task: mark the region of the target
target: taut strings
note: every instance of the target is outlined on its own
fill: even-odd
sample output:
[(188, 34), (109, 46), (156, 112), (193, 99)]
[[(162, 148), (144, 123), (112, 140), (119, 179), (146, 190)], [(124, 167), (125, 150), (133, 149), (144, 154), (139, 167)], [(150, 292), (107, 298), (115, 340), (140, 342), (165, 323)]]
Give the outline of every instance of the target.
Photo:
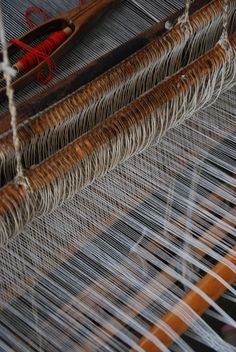
[[(11, 345), (15, 330), (18, 336), (17, 351), (28, 346), (28, 341), (32, 341), (37, 351), (37, 334), (42, 337), (42, 351), (68, 351), (79, 346), (83, 350), (95, 351), (108, 346), (111, 350), (128, 351), (131, 347), (137, 350), (140, 335), (146, 336), (164, 351), (160, 342), (149, 334), (149, 329), (186, 293), (183, 289), (198, 281), (206, 270), (211, 270), (215, 261), (224, 261), (223, 257), (235, 242), (235, 209), (230, 207), (236, 204), (233, 176), (235, 136), (229, 137), (234, 127), (234, 115), (235, 103), (231, 99), (236, 89), (229, 93), (224, 93), (214, 105), (176, 128), (169, 131), (159, 144), (134, 157), (85, 189), (48, 216), (37, 219), (29, 226), (1, 252), (3, 300), (5, 308), (1, 313), (1, 326), (10, 328), (5, 340)], [(236, 350), (223, 341), (217, 332), (198, 316), (187, 306), (182, 305), (179, 314), (186, 323), (192, 323), (188, 336), (220, 352), (230, 352)], [(37, 327), (31, 316), (31, 294), (26, 292), (33, 279), (37, 281), (34, 292), (34, 298), (39, 311), (39, 319)], [(177, 340), (174, 331), (165, 329), (176, 342), (174, 350), (192, 351), (191, 345), (182, 339)], [(215, 306), (213, 312), (226, 323), (235, 325), (230, 315)], [(185, 232), (185, 221), (190, 206), (192, 214), (192, 226)], [(189, 186), (195, 174), (198, 161), (199, 163), (197, 185), (192, 192)], [(188, 274), (184, 279), (181, 273), (183, 259), (187, 261)], [(187, 240), (193, 250), (190, 254), (183, 251), (183, 244)], [(31, 253), (34, 253), (35, 273), (32, 272)], [(24, 298), (6, 304), (19, 294)], [(172, 205), (167, 218), (167, 204), (172, 201)]]
[[(190, 18), (194, 33), (190, 40), (188, 35), (177, 25), (172, 30), (162, 37), (155, 40), (142, 50), (95, 80), (92, 84), (88, 84), (70, 96), (46, 111), (41, 113), (39, 117), (19, 127), (19, 133), (23, 154), (24, 165), (28, 168), (32, 165), (41, 161), (57, 151), (57, 150), (73, 140), (119, 109), (126, 105), (162, 80), (167, 76), (173, 74), (185, 64), (190, 63), (217, 43), (222, 33), (221, 25), (222, 21), (222, 5), (217, 0), (208, 5), (208, 11), (204, 11), (201, 15), (194, 15)], [(2, 138), (1, 144), (2, 148), (0, 157), (1, 165), (2, 182), (12, 179), (14, 172), (12, 166), (14, 162), (14, 149), (11, 145), (11, 134)], [(232, 2), (229, 13), (233, 26), (234, 20)]]
[[(236, 176), (235, 151), (236, 145), (235, 122), (236, 34), (231, 31), (227, 37), (230, 47), (222, 44), (221, 35), (225, 36), (225, 29), (234, 27), (235, 2), (226, 3), (222, 14), (222, 1), (213, 1), (200, 16), (186, 15), (191, 25), (191, 37), (184, 32), (180, 24), (140, 52), (57, 104), (18, 129), (26, 170), (25, 175), (31, 188), (19, 187), (15, 182), (11, 182), (15, 165), (15, 151), (10, 141), (10, 135), (1, 137), (1, 166), (5, 184), (0, 191), (0, 350), (4, 352), (70, 352), (74, 351), (103, 352), (159, 351), (164, 352), (196, 352), (208, 349), (218, 352), (236, 352), (236, 347), (222, 339), (221, 330), (225, 324), (232, 329), (236, 329), (234, 310), (236, 271), (235, 235), (236, 217)], [(50, 4), (69, 6), (67, 0), (51, 0)], [(140, 12), (145, 2), (137, 0)], [(125, 26), (119, 20), (113, 25)], [(187, 0), (185, 15), (190, 10)], [(157, 6), (167, 5), (163, 1)]]
[[(144, 150), (149, 146), (161, 140), (168, 130), (175, 127), (211, 101), (216, 99), (223, 90), (228, 89), (233, 86), (236, 73), (235, 68), (235, 49), (232, 56), (228, 56), (224, 49), (219, 45), (174, 75), (163, 81), (130, 104), (109, 117), (54, 155), (26, 173), (33, 192), (31, 193), (23, 189), (17, 194), (13, 205), (7, 194), (15, 192), (13, 184), (9, 184), (0, 190), (3, 206), (0, 230), (2, 244), (21, 230), (23, 226), (35, 216), (45, 214), (54, 209), (64, 201), (86, 186), (112, 169), (119, 163), (123, 162), (131, 156)], [(231, 38), (233, 49), (235, 44), (235, 33)], [(187, 81), (191, 81), (191, 86), (188, 85)]]

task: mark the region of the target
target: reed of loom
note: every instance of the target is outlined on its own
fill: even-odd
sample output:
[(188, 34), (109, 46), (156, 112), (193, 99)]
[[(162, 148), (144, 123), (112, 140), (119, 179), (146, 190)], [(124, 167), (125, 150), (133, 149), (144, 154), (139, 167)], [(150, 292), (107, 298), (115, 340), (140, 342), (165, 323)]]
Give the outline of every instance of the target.
[[(173, 27), (170, 31), (150, 41), (145, 47), (102, 75), (73, 94), (69, 97), (43, 113), (38, 117), (32, 120), (25, 125), (20, 126), (18, 132), (23, 155), (26, 148), (31, 144), (42, 140), (42, 136), (47, 135), (47, 144), (50, 137), (50, 131), (56, 129), (70, 118), (70, 116), (84, 109), (113, 89), (117, 87), (144, 70), (146, 66), (161, 59), (165, 54), (167, 58), (168, 55), (176, 46), (179, 43), (185, 42), (188, 38), (180, 23)], [(189, 21), (191, 28), (192, 35), (196, 33), (208, 23), (219, 17), (222, 11), (222, 2), (218, 0), (214, 0), (198, 11), (194, 12), (190, 17)], [(0, 142), (1, 150), (1, 160), (9, 160), (10, 164), (14, 158), (14, 149), (11, 134), (7, 134)], [(231, 6), (235, 5), (235, 0), (230, 1)], [(47, 154), (40, 156), (43, 158), (47, 157), (51, 154)], [(159, 78), (159, 80), (164, 78), (162, 73)], [(35, 163), (42, 161), (40, 160), (35, 160)], [(30, 160), (34, 160), (32, 155)], [(92, 125), (92, 119), (89, 119)], [(86, 132), (81, 130), (80, 133)], [(27, 167), (31, 166), (27, 164)]]

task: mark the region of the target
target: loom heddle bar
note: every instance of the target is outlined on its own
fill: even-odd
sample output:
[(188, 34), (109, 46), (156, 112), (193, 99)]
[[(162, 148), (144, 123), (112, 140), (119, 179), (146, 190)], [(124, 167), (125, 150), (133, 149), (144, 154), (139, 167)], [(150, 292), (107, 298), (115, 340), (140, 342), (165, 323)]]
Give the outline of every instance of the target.
[[(113, 168), (120, 162), (124, 161), (133, 154), (139, 152), (150, 145), (155, 140), (159, 139), (162, 128), (158, 121), (160, 131), (151, 131), (153, 122), (148, 120), (152, 114), (169, 102), (187, 92), (193, 86), (197, 86), (206, 79), (210, 79), (212, 72), (216, 71), (220, 74), (222, 65), (227, 62), (232, 68), (228, 71), (230, 84), (234, 85), (234, 73), (232, 76), (232, 69), (234, 65), (235, 55), (236, 35), (232, 34), (230, 41), (233, 49), (230, 63), (228, 59), (228, 55), (223, 48), (219, 45), (175, 75), (167, 79), (123, 109), (101, 123), (47, 160), (29, 170), (25, 173), (31, 188), (20, 187), (15, 184), (11, 183), (0, 189), (0, 196), (2, 203), (0, 208), (1, 224), (1, 245), (4, 245), (5, 241), (20, 231), (34, 216), (38, 216), (53, 209), (47, 204), (43, 204), (42, 192), (49, 191), (46, 185), (57, 184), (57, 192), (50, 195), (54, 200), (54, 207), (59, 205), (66, 199), (94, 181), (96, 178), (100, 177)], [(150, 134), (146, 141), (139, 137), (139, 142), (125, 142), (125, 137), (129, 130), (139, 131), (141, 127)], [(124, 149), (128, 146), (125, 154), (118, 155), (121, 144)], [(91, 170), (91, 174), (84, 173), (85, 162), (87, 168)], [(58, 193), (59, 185), (62, 189), (62, 193)], [(67, 184), (67, 178), (74, 182)], [(70, 178), (74, 172), (76, 174), (75, 178)], [(105, 160), (105, 169), (98, 165), (104, 165)], [(146, 102), (149, 102), (148, 109)]]

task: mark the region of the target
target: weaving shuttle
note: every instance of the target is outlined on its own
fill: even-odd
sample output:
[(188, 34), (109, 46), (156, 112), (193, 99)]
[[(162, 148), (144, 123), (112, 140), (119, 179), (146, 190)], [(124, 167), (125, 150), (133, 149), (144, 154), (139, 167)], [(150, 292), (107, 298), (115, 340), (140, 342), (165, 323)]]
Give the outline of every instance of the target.
[[(87, 27), (94, 25), (95, 19), (97, 20), (105, 11), (109, 6), (114, 5), (116, 1), (112, 0), (93, 0), (90, 4), (86, 5), (81, 8), (79, 7), (53, 19), (50, 19), (37, 27), (33, 28), (19, 40), (27, 44), (32, 42), (41, 37), (47, 34), (55, 35), (60, 30), (63, 35), (63, 39), (58, 41), (58, 46), (48, 50), (51, 52), (47, 52), (47, 49), (39, 49), (44, 51), (46, 51), (51, 60), (56, 60), (66, 54), (66, 52), (76, 44), (80, 38), (79, 35), (85, 31)], [(15, 80), (12, 85), (15, 90), (18, 90), (34, 79), (38, 72), (39, 72), (46, 68), (45, 60), (40, 60), (41, 62), (37, 63), (37, 56), (34, 63), (33, 60), (31, 65), (27, 65), (27, 60), (24, 66), (22, 58), (16, 63), (13, 66), (18, 72), (25, 71), (23, 75)], [(15, 54), (17, 49), (17, 45), (13, 43), (9, 45), (8, 49), (9, 55)], [(4, 87), (0, 91), (0, 96), (2, 100), (4, 97)], [(28, 60), (32, 60), (32, 53)]]

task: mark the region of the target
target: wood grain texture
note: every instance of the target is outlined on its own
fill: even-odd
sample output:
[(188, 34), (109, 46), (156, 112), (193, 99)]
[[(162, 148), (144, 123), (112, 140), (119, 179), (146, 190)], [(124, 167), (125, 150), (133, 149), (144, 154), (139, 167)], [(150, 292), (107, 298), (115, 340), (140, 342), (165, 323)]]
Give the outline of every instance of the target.
[[(48, 89), (44, 92), (36, 96), (17, 106), (17, 119), (18, 123), (24, 122), (31, 117), (50, 107), (58, 101), (64, 98), (99, 76), (116, 65), (120, 62), (144, 47), (154, 39), (166, 33), (165, 23), (168, 21), (174, 24), (183, 12), (183, 10), (181, 10), (161, 22), (156, 24), (149, 29), (120, 46), (71, 75), (65, 80)], [(0, 135), (6, 132), (11, 128), (10, 123), (10, 117), (8, 112), (0, 115)], [(190, 13), (192, 14), (213, 1), (205, 0), (196, 0), (191, 7)]]
[[(4, 219), (22, 207), (30, 201), (33, 205), (37, 197), (43, 189), (51, 184), (57, 183), (75, 170), (80, 170), (81, 163), (85, 163), (96, 156), (98, 166), (100, 162), (99, 158), (105, 158), (101, 154), (101, 150), (106, 151), (108, 165), (105, 169), (108, 171), (120, 161), (115, 159), (115, 163), (107, 157), (115, 147), (116, 149), (116, 141), (125, 140), (126, 130), (128, 134), (129, 129), (138, 127), (154, 112), (169, 101), (182, 94), (185, 94), (193, 86), (197, 84), (210, 75), (213, 70), (220, 69), (225, 62), (227, 55), (224, 49), (219, 44), (207, 53), (174, 75), (165, 80), (127, 106), (105, 120), (101, 122), (95, 127), (55, 154), (35, 167), (25, 171), (26, 176), (30, 185), (30, 191), (25, 187), (10, 183), (0, 189), (0, 215)], [(87, 178), (80, 179), (79, 187), (78, 184), (75, 192), (91, 183), (95, 177), (101, 176), (94, 167)], [(236, 32), (230, 38), (232, 47), (236, 50)], [(139, 150), (139, 146), (134, 145), (132, 154)]]

